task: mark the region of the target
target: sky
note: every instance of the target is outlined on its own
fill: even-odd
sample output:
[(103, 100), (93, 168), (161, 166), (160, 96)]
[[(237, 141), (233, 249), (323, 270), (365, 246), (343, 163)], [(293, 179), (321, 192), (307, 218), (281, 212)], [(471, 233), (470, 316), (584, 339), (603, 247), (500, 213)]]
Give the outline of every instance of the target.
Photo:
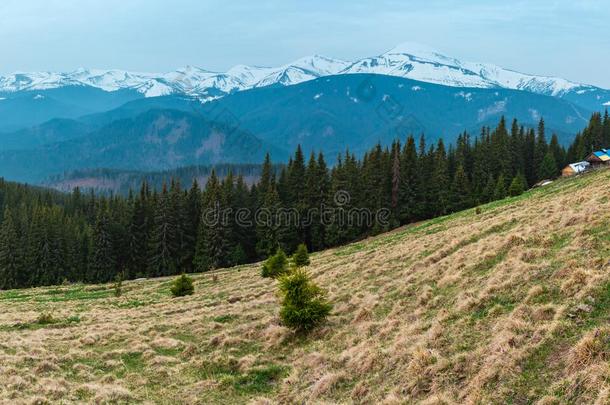
[(139, 71), (163, 72), (190, 65), (214, 71), (225, 71), (237, 64), (278, 66), (308, 55), (317, 54), (349, 60), (380, 54), (403, 42), (421, 43), (463, 60), (492, 63), (521, 72), (561, 77), (610, 89), (610, 3), (606, 0), (546, 0), (524, 1), (468, 0), (367, 0), (310, 0), (306, 1), (278, 0), (1, 0), (0, 5), (0, 75), (20, 71), (70, 71), (80, 67), (107, 69), (112, 68)]

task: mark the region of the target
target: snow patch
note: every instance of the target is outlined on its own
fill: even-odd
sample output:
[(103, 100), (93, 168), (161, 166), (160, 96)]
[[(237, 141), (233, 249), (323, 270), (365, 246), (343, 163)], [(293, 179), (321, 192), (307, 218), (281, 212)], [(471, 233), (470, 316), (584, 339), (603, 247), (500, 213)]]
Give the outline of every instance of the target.
[(457, 97), (461, 97), (465, 99), (467, 101), (471, 101), (472, 99), (472, 93), (470, 92), (466, 93), (462, 91), (460, 92), (455, 94), (454, 96)]
[(540, 113), (535, 109), (531, 109), (527, 110), (529, 111), (531, 118), (535, 121), (539, 121), (541, 117)]
[(422, 90), (422, 87), (418, 86), (412, 86), (411, 89), (413, 91), (418, 91)]
[(39, 94), (38, 94), (32, 99), (37, 100), (44, 99), (45, 97)]
[(494, 102), (492, 105), (485, 109), (479, 109), (478, 114), (478, 120), (479, 122), (483, 121), (487, 118), (501, 113), (506, 111), (507, 100), (505, 99), (503, 100)]

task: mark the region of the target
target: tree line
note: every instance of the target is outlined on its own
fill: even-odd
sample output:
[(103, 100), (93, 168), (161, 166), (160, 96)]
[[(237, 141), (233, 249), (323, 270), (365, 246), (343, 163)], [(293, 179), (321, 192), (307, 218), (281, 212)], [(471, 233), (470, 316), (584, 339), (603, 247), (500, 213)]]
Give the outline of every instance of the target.
[[(592, 116), (589, 124), (566, 150), (554, 134), (548, 141), (543, 119), (536, 128), (528, 128), (513, 120), (509, 125), (503, 117), (495, 128), (484, 127), (476, 137), (463, 132), (454, 144), (446, 146), (442, 140), (430, 145), (421, 137), (408, 136), (404, 143), (397, 141), (387, 147), (377, 145), (359, 158), (347, 151), (337, 158), (337, 163), (329, 167), (322, 152), (306, 157), (299, 146), (287, 165), (275, 166), (268, 155), (260, 170), (260, 179), (250, 186), (241, 175), (234, 176), (229, 170), (223, 178), (212, 171), (205, 186), (201, 186), (195, 181), (185, 188), (178, 179), (171, 180), (158, 191), (145, 182), (127, 196), (104, 196), (76, 189), (68, 194), (0, 180), (0, 289), (56, 284), (64, 282), (108, 282), (119, 276), (125, 279), (174, 275), (237, 265), (263, 259), (275, 253), (278, 247), (291, 254), (303, 242), (311, 252), (339, 245), (416, 221), (428, 219), (520, 193), (543, 179), (556, 177), (565, 164), (583, 159), (590, 151), (610, 145), (610, 120), (607, 113)], [(386, 221), (352, 223), (340, 219), (352, 208), (373, 212), (384, 209), (388, 214)], [(285, 223), (277, 214), (288, 208), (298, 221)], [(265, 221), (255, 219), (256, 212), (265, 212)], [(245, 222), (238, 212), (251, 214)], [(324, 214), (320, 207), (327, 207), (329, 215)]]

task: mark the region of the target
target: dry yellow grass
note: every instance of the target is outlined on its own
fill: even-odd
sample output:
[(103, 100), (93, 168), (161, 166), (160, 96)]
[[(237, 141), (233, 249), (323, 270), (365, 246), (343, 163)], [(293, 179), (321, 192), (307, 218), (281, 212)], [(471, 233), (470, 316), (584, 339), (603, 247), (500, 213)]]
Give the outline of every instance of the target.
[[(279, 324), (275, 281), (260, 278), (258, 264), (195, 277), (195, 295), (174, 300), (169, 294), (169, 279), (143, 280), (124, 283), (124, 296), (115, 299), (110, 286), (63, 286), (0, 293), (0, 398), (7, 403), (249, 403), (423, 403), (427, 404), (498, 403), (608, 403), (610, 396), (610, 332), (606, 325), (610, 316), (610, 173), (603, 171), (577, 179), (561, 181), (521, 197), (483, 206), (478, 214), (472, 210), (398, 230), (359, 243), (313, 255), (309, 271), (335, 305), (329, 321), (307, 338), (296, 336)], [(43, 311), (52, 314), (56, 323), (42, 325), (35, 322)]]

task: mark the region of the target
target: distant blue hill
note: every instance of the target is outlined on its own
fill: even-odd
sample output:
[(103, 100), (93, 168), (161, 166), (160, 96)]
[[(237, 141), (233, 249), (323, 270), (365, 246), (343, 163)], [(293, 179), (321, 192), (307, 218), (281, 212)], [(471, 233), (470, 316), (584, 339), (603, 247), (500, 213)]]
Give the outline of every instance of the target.
[(88, 114), (107, 111), (118, 107), (130, 101), (143, 97), (143, 95), (133, 90), (121, 90), (110, 92), (87, 86), (70, 86), (60, 88), (45, 90), (22, 91), (14, 93), (10, 92), (0, 92), (0, 140), (3, 133), (11, 132), (38, 125), (50, 120), (59, 118), (72, 119)]
[(535, 126), (543, 116), (549, 133), (556, 132), (563, 143), (568, 143), (578, 131), (585, 127), (592, 111), (560, 98), (516, 90), (449, 87), (390, 76), (366, 74), (351, 74), (324, 77), (292, 86), (272, 86), (243, 91), (203, 104), (192, 98), (178, 95), (148, 98), (138, 97), (108, 111), (86, 114), (72, 120), (52, 121), (24, 131), (3, 136), (19, 147), (0, 147), (0, 175), (14, 180), (37, 181), (66, 171), (88, 168), (113, 168), (135, 170), (164, 170), (192, 164), (237, 163), (259, 163), (266, 151), (270, 151), (275, 161), (284, 161), (300, 143), (306, 152), (323, 150), (331, 162), (336, 154), (348, 149), (359, 154), (378, 142), (387, 145), (397, 138), (403, 139), (410, 134), (425, 134), (430, 143), (442, 137), (447, 142), (453, 142), (458, 134), (466, 130), (476, 135), (484, 125), (496, 125), (502, 114), (508, 119), (516, 118), (524, 125)]

